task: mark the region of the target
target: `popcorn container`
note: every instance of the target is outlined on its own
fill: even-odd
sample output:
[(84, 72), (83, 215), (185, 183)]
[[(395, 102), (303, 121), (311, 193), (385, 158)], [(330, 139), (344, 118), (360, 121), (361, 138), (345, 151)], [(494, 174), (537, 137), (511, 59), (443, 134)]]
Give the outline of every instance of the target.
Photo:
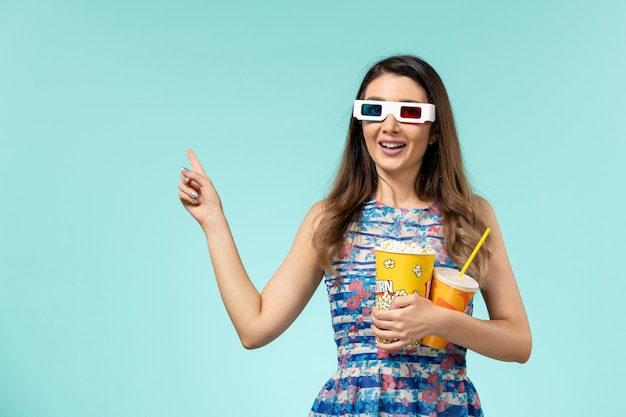
[[(435, 255), (434, 250), (423, 253), (414, 253), (376, 248), (376, 304), (378, 309), (385, 310), (389, 308), (395, 298), (399, 296), (414, 294), (428, 298), (430, 291), (430, 284), (434, 267)], [(391, 340), (382, 340), (377, 338), (377, 341), (390, 344)]]
[[(464, 312), (473, 296), (479, 287), (478, 283), (472, 278), (465, 274), (459, 278), (459, 271), (455, 269), (442, 267), (434, 268), (430, 298), (434, 304), (453, 310)], [(437, 349), (444, 349), (447, 344), (447, 340), (435, 335), (431, 335), (423, 338), (421, 344)]]

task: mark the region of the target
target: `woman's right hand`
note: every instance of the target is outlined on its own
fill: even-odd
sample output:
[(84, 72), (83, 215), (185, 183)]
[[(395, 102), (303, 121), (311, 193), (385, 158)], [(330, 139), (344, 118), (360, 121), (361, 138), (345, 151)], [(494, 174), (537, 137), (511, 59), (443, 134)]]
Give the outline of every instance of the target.
[(204, 229), (211, 216), (222, 211), (221, 201), (211, 181), (207, 176), (200, 162), (197, 158), (193, 150), (187, 150), (187, 156), (191, 164), (192, 169), (182, 168), (180, 174), (181, 180), (178, 185), (179, 191), (179, 197), (183, 205), (187, 210)]

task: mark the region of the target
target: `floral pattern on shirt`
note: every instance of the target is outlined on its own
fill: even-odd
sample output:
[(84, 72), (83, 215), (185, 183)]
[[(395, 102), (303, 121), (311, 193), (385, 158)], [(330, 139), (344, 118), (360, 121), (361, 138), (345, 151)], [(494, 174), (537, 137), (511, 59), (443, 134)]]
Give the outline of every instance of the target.
[[(386, 417), (483, 416), (477, 392), (466, 374), (465, 349), (449, 343), (443, 351), (424, 346), (408, 347), (396, 352), (378, 349), (371, 328), (371, 313), (375, 305), (375, 248), (382, 240), (393, 239), (409, 243), (427, 243), (437, 251), (435, 266), (455, 267), (448, 257), (443, 246), (443, 219), (438, 207), (434, 204), (426, 209), (395, 209), (372, 200), (365, 204), (359, 217), (349, 228), (345, 237), (345, 243), (333, 263), (337, 275), (326, 274), (324, 280), (327, 288), (338, 357), (338, 368), (321, 390), (308, 417), (344, 416), (355, 417)], [(465, 313), (472, 314), (471, 303)]]

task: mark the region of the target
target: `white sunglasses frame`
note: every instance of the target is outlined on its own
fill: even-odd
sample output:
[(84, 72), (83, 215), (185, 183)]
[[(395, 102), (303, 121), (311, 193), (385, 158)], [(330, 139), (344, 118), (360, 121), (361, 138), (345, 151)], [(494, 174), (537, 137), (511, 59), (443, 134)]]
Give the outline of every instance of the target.
[[(391, 113), (398, 122), (411, 123), (424, 123), (428, 121), (432, 122), (436, 120), (436, 116), (435, 105), (430, 103), (402, 102), (381, 101), (373, 100), (354, 100), (353, 116), (358, 120), (365, 121), (382, 122)], [(363, 103), (364, 104), (382, 105), (381, 116), (375, 116), (363, 115), (361, 111)], [(401, 107), (406, 107), (421, 108), (421, 116), (419, 119), (411, 118), (405, 118), (400, 116)]]

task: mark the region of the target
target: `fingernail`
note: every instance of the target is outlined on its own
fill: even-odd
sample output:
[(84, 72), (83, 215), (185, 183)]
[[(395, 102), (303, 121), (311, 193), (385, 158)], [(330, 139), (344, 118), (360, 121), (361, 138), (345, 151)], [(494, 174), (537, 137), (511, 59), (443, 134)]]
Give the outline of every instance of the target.
[(183, 177), (183, 182), (188, 183), (189, 182), (189, 178), (185, 177)]
[(185, 167), (181, 167), (181, 171), (186, 172), (190, 172), (188, 171), (190, 170)]
[(198, 196), (198, 193), (194, 191), (193, 192), (192, 190), (191, 195), (195, 200)]
[(193, 202), (191, 203), (198, 204), (198, 200), (194, 198), (195, 199), (190, 200)]

